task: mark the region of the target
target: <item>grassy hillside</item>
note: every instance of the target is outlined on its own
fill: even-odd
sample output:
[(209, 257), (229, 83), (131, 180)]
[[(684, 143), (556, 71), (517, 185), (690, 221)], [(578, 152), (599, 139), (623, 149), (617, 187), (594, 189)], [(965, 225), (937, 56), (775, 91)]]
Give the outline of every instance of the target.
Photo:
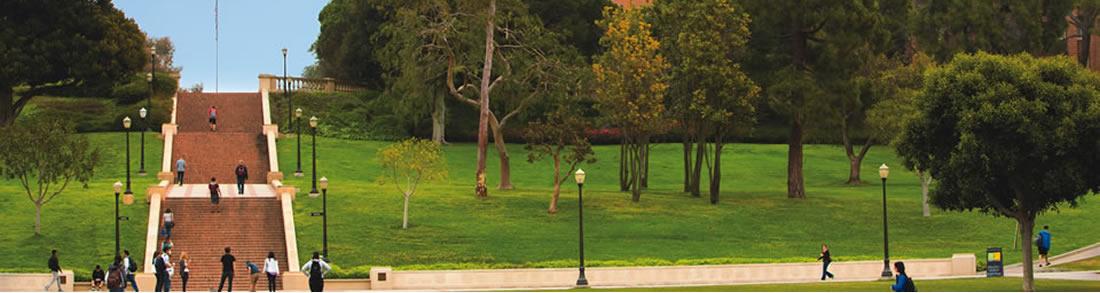
[[(627, 193), (617, 192), (617, 146), (597, 146), (598, 163), (582, 167), (589, 173), (585, 196), (586, 255), (590, 266), (741, 263), (814, 261), (822, 241), (828, 243), (838, 260), (874, 260), (882, 257), (881, 192), (876, 169), (883, 162), (893, 167), (888, 192), (891, 250), (893, 258), (943, 258), (955, 253), (976, 253), (981, 257), (988, 246), (1011, 248), (1015, 222), (983, 214), (935, 211), (929, 219), (921, 216), (919, 184), (914, 173), (904, 171), (898, 159), (887, 148), (873, 148), (864, 164), (864, 178), (870, 184), (854, 187), (845, 185), (848, 164), (840, 146), (812, 145), (806, 147), (807, 200), (787, 200), (785, 191), (786, 145), (737, 144), (726, 148), (722, 197), (718, 206), (680, 192), (682, 174), (679, 144), (656, 145), (652, 157), (650, 187), (639, 203), (632, 203)], [(385, 142), (318, 139), (318, 173), (330, 179), (329, 217), (330, 257), (341, 268), (385, 264), (405, 269), (452, 268), (557, 267), (576, 265), (577, 248), (576, 187), (570, 182), (564, 187), (558, 215), (546, 214), (552, 177), (550, 162), (528, 163), (521, 145), (510, 145), (515, 191), (492, 190), (489, 200), (475, 200), (473, 193), (475, 146), (467, 143), (444, 146), (451, 177), (446, 183), (423, 186), (412, 199), (409, 230), (401, 230), (401, 196), (393, 186), (378, 186), (375, 153)], [(1100, 207), (1090, 195), (1079, 208), (1040, 215), (1038, 223), (1052, 225), (1055, 254), (1100, 241), (1091, 224), (1100, 219)], [(321, 219), (308, 214), (321, 209), (321, 200), (303, 196), (309, 188), (310, 162), (309, 137), (303, 137), (303, 178), (288, 177), (287, 183), (303, 188), (295, 205), (300, 258), (305, 259), (321, 246)], [(279, 140), (280, 169), (290, 176), (295, 168), (295, 139)], [(496, 154), (490, 149), (489, 178), (491, 187), (497, 178)], [(1006, 253), (1007, 262), (1019, 262), (1019, 252)]]
[[(125, 181), (125, 142), (123, 133), (86, 134), (92, 144), (102, 150), (102, 162), (96, 170), (93, 180), (84, 188), (78, 184), (71, 184), (63, 194), (44, 206), (42, 220), (42, 235), (34, 236), (34, 206), (17, 180), (0, 179), (0, 223), (0, 251), (5, 256), (0, 258), (0, 270), (26, 272), (48, 272), (46, 264), (51, 249), (58, 249), (60, 253), (60, 263), (64, 269), (77, 271), (77, 279), (88, 279), (95, 264), (106, 266), (114, 257), (114, 197), (112, 185), (115, 181)], [(129, 217), (129, 221), (123, 221), (120, 228), (122, 248), (131, 250), (137, 261), (144, 257), (145, 234), (147, 226), (148, 206), (144, 202), (144, 188), (156, 183), (155, 176), (161, 165), (162, 142), (152, 133), (146, 133), (146, 169), (150, 174), (144, 177), (137, 176), (140, 154), (139, 137), (136, 133), (131, 135), (132, 167), (132, 188), (135, 193), (135, 204), (120, 206), (120, 215)]]

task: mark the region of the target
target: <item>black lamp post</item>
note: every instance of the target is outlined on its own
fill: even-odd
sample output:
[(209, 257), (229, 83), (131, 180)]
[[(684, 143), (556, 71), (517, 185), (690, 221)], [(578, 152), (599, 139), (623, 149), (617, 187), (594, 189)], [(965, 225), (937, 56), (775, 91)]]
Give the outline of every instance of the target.
[(293, 117), (291, 112), (293, 108), (293, 105), (291, 97), (289, 93), (289, 80), (287, 74), (287, 60), (288, 48), (282, 48), (283, 62), (284, 71), (283, 82), (284, 94), (286, 97), (288, 105), (287, 107), (288, 111), (288, 121), (287, 125), (289, 126), (292, 122)]
[(883, 224), (884, 252), (884, 267), (880, 277), (885, 278), (891, 278), (893, 275), (889, 265), (889, 252), (888, 231), (887, 216), (886, 193), (886, 183), (889, 172), (889, 168), (886, 164), (882, 164), (879, 169), (879, 173), (882, 181)]
[(319, 193), (317, 188), (316, 155), (316, 136), (318, 121), (319, 119), (314, 116), (309, 119), (309, 124), (311, 128), (312, 138), (312, 187), (310, 192), (310, 196), (316, 197)]
[(586, 287), (589, 285), (585, 275), (584, 258), (583, 208), (583, 187), (586, 175), (582, 169), (578, 169), (575, 173), (575, 177), (578, 187), (578, 196), (579, 240), (579, 276), (575, 286), (580, 287)]
[[(115, 182), (113, 185), (115, 199), (115, 248), (116, 256), (120, 255), (120, 221), (124, 218), (119, 215), (119, 211), (120, 193), (122, 190), (123, 184), (120, 182)], [(131, 205), (133, 202), (133, 194), (128, 194), (123, 198), (122, 203), (126, 205)]]
[(295, 132), (297, 139), (297, 167), (294, 176), (298, 177), (302, 177), (304, 175), (301, 168), (301, 152), (300, 121), (303, 111), (301, 108), (297, 108), (294, 113), (295, 120), (294, 121)]
[(141, 129), (141, 143), (140, 150), (141, 148), (140, 157), (140, 162), (138, 174), (139, 176), (143, 176), (147, 175), (144, 166), (145, 158), (144, 154), (145, 138), (144, 140), (146, 129), (148, 128), (148, 124), (146, 119), (148, 110), (144, 107), (139, 110), (139, 117), (141, 118), (144, 128)]
[(130, 145), (129, 134), (132, 123), (132, 120), (128, 116), (123, 119), (123, 125), (125, 130), (126, 148), (126, 183), (125, 194), (132, 195), (131, 186), (131, 176)]
[(322, 193), (322, 210), (321, 217), (322, 215), (323, 237), (323, 246), (322, 251), (323, 257), (327, 262), (329, 257), (328, 248), (327, 225), (327, 194), (328, 180), (326, 177), (322, 177), (319, 181), (319, 183)]

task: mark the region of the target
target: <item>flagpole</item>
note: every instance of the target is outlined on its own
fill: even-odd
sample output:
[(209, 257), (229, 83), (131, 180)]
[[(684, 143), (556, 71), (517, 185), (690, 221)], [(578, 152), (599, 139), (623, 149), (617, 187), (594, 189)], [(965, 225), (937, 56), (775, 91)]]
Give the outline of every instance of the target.
[(216, 45), (215, 52), (215, 73), (216, 77), (215, 82), (215, 91), (216, 93), (220, 92), (219, 88), (220, 76), (220, 70), (219, 66), (220, 61), (219, 50), (219, 31), (218, 8), (218, 0), (215, 0), (215, 7), (214, 11), (215, 21), (215, 41)]

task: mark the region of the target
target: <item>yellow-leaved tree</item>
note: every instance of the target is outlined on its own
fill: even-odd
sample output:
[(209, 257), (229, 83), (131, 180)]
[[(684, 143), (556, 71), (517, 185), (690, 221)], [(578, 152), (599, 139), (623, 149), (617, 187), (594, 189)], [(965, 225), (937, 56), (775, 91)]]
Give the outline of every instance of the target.
[(439, 143), (433, 141), (413, 138), (392, 144), (379, 150), (377, 154), (377, 159), (383, 171), (379, 179), (380, 184), (392, 184), (402, 193), (404, 200), (402, 226), (403, 230), (408, 228), (408, 215), (410, 198), (416, 191), (419, 184), (425, 182), (441, 181), (446, 179), (448, 174), (445, 161)]

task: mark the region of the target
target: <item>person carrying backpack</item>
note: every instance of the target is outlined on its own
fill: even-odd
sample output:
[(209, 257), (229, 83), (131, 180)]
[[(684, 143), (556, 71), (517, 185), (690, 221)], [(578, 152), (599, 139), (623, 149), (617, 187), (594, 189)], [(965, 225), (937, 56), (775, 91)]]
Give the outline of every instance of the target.
[(106, 279), (106, 286), (110, 292), (123, 292), (126, 287), (125, 275), (127, 274), (122, 257), (116, 255), (114, 262), (108, 267), (108, 275)]
[(216, 208), (220, 201), (220, 187), (217, 182), (215, 177), (212, 177), (208, 187), (210, 194), (211, 199), (211, 203), (215, 205), (214, 213), (220, 212), (220, 210)]
[(235, 173), (237, 181), (237, 185), (238, 195), (244, 195), (244, 190), (245, 182), (248, 178), (248, 170), (245, 165), (243, 160), (239, 160), (238, 164), (235, 169)]
[(48, 261), (48, 266), (51, 272), (50, 281), (46, 285), (44, 291), (49, 291), (49, 287), (56, 283), (58, 293), (59, 292), (63, 291), (61, 285), (61, 276), (62, 270), (59, 264), (58, 252), (56, 249), (51, 251), (51, 256)]
[(904, 263), (900, 261), (894, 263), (894, 268), (896, 272), (896, 283), (890, 288), (895, 292), (918, 292), (913, 281), (906, 273)]
[(325, 261), (323, 261), (320, 257), (318, 252), (314, 252), (312, 259), (303, 266), (301, 270), (309, 279), (309, 284), (311, 292), (323, 292), (324, 284), (324, 275), (332, 269)]
[(131, 257), (131, 253), (127, 250), (123, 251), (124, 256), (123, 261), (123, 265), (125, 272), (125, 278), (124, 287), (127, 283), (131, 285), (134, 292), (138, 292), (139, 291), (137, 283), (135, 277), (138, 267)]

